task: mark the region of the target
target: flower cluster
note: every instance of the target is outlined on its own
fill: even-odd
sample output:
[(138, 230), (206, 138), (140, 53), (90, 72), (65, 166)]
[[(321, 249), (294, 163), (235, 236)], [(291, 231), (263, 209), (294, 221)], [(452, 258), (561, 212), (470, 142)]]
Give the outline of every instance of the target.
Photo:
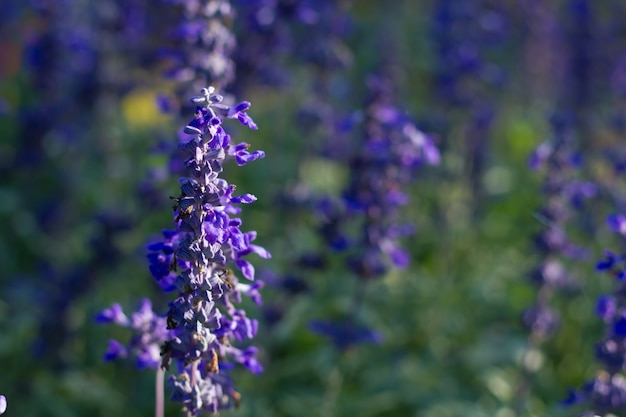
[[(349, 18), (345, 8), (352, 0), (301, 0), (297, 1), (287, 0), (239, 0), (237, 6), (247, 24), (247, 39), (236, 52), (237, 72), (246, 80), (251, 77), (272, 83), (285, 79), (286, 75), (284, 68), (277, 68), (276, 62), (277, 56), (292, 55), (302, 62), (310, 63), (317, 71), (328, 73), (344, 68), (351, 60), (351, 54), (343, 42)], [(250, 36), (251, 31), (255, 36)]]
[[(350, 181), (339, 204), (327, 200), (320, 204), (321, 211), (326, 220), (321, 230), (328, 243), (335, 249), (360, 248), (349, 260), (349, 267), (361, 278), (374, 278), (384, 275), (387, 271), (385, 258), (389, 257), (396, 266), (403, 267), (408, 264), (408, 256), (398, 244), (398, 238), (412, 233), (412, 227), (397, 223), (398, 208), (408, 203), (408, 197), (403, 189), (411, 180), (415, 169), (424, 164), (438, 165), (440, 157), (439, 152), (432, 139), (418, 129), (406, 115), (391, 104), (390, 86), (387, 80), (371, 76), (369, 83), (371, 94), (362, 123), (363, 141), (349, 162), (350, 172)], [(362, 219), (361, 236), (356, 240), (346, 235), (342, 229), (349, 220), (355, 218)]]
[(139, 369), (148, 368), (157, 369), (161, 363), (160, 353), (162, 344), (171, 337), (171, 332), (166, 329), (166, 319), (153, 312), (150, 300), (144, 298), (137, 312), (133, 313), (130, 318), (125, 315), (121, 306), (117, 303), (102, 311), (95, 320), (101, 323), (112, 323), (130, 329), (132, 334), (129, 342), (125, 346), (116, 340), (111, 339), (105, 356), (105, 360), (110, 361), (125, 358), (134, 358)]
[(245, 41), (239, 43), (234, 56), (236, 63), (236, 75), (237, 83), (233, 87), (239, 90), (244, 90), (251, 85), (265, 85), (280, 86), (286, 84), (289, 76), (285, 59), (291, 53), (295, 40), (291, 26), (296, 22), (307, 20), (308, 10), (302, 10), (302, 2), (298, 1), (274, 0), (238, 0), (237, 5), (237, 10), (240, 20), (245, 24), (241, 26)]
[(174, 38), (181, 44), (167, 54), (171, 62), (167, 76), (183, 85), (190, 85), (197, 91), (201, 84), (211, 83), (219, 89), (226, 87), (235, 77), (235, 66), (231, 56), (236, 44), (235, 37), (226, 24), (234, 18), (235, 11), (228, 0), (164, 0), (170, 3), (181, 5), (184, 9), (184, 21), (175, 29)]
[(563, 114), (557, 113), (551, 119), (552, 136), (533, 150), (528, 160), (529, 168), (544, 172), (543, 189), (544, 203), (536, 215), (543, 224), (542, 231), (534, 236), (535, 247), (540, 259), (535, 266), (528, 274), (527, 278), (536, 288), (535, 298), (532, 305), (523, 312), (522, 319), (523, 323), (529, 331), (527, 342), (521, 361), (521, 377), (517, 387), (518, 405), (529, 395), (531, 386), (530, 377), (535, 367), (530, 359), (536, 350), (559, 329), (561, 319), (558, 311), (551, 306), (555, 292), (567, 292), (575, 287), (575, 280), (565, 263), (565, 259), (577, 259), (585, 257), (586, 251), (572, 242), (566, 231), (573, 216), (573, 208), (580, 208), (585, 199), (593, 196), (597, 192), (594, 184), (578, 180), (577, 176), (581, 162), (576, 149), (571, 120)]
[[(564, 403), (571, 405), (584, 404), (589, 410), (602, 415), (609, 413), (622, 416), (626, 410), (626, 379), (622, 373), (626, 368), (626, 253), (619, 254), (606, 250), (603, 258), (597, 264), (597, 270), (608, 273), (614, 280), (614, 286), (612, 294), (599, 297), (596, 304), (595, 313), (605, 322), (605, 336), (595, 347), (595, 355), (598, 361), (602, 364), (602, 368), (593, 379), (587, 382), (578, 390), (572, 390)], [(611, 215), (607, 220), (610, 229), (626, 237), (623, 215)]]
[[(502, 50), (504, 42), (508, 35), (506, 16), (496, 3), (479, 0), (437, 0), (434, 6), (431, 27), (435, 50), (435, 67), (434, 82), (440, 107), (437, 123), (441, 125), (442, 136), (441, 145), (442, 149), (460, 147), (464, 160), (464, 172), (471, 186), (470, 209), (476, 216), (485, 200), (484, 176), (489, 156), (490, 131), (497, 111), (493, 91), (505, 82), (506, 73), (496, 59), (498, 50)], [(455, 141), (453, 137), (456, 133), (451, 127), (457, 125), (462, 125), (461, 141)]]
[[(111, 322), (130, 328), (134, 335), (126, 346), (112, 340), (106, 355), (107, 359), (135, 356), (139, 367), (168, 368), (174, 361), (177, 373), (169, 378), (173, 401), (182, 403), (189, 416), (196, 416), (202, 410), (214, 412), (238, 403), (240, 397), (225, 372), (239, 362), (255, 374), (263, 370), (257, 359), (255, 347), (237, 348), (230, 343), (253, 338), (257, 332), (258, 322), (247, 317), (245, 311), (234, 306), (245, 295), (258, 304), (262, 303), (259, 292), (263, 282), (255, 280), (255, 268), (246, 258), (251, 252), (268, 259), (270, 255), (264, 248), (253, 244), (257, 233), (241, 231), (242, 220), (233, 216), (240, 212), (238, 205), (252, 203), (257, 198), (250, 194), (234, 195), (235, 186), (220, 177), (224, 160), (232, 157), (240, 166), (265, 156), (262, 151), (248, 152), (248, 143), (231, 144), (231, 138), (221, 126), (223, 118), (235, 118), (250, 129), (257, 129), (256, 123), (245, 113), (251, 105), (248, 101), (230, 107), (221, 103), (223, 98), (211, 87), (202, 90), (202, 95), (191, 98), (197, 106), (195, 117), (184, 129), (189, 139), (179, 145), (186, 156), (184, 164), (188, 174), (180, 180), (180, 195), (175, 198), (175, 230), (165, 230), (161, 240), (148, 246), (148, 258), (152, 275), (165, 292), (177, 291), (178, 295), (170, 304), (166, 318), (153, 314), (149, 300), (143, 301), (140, 311), (127, 318), (117, 304), (102, 312), (98, 319), (105, 322)], [(231, 263), (247, 279), (254, 282), (247, 284), (239, 281), (230, 267)]]
[(437, 86), (440, 96), (454, 106), (473, 106), (477, 100), (483, 99), (485, 86), (496, 85), (503, 80), (502, 70), (488, 58), (488, 51), (503, 41), (506, 34), (506, 22), (504, 14), (494, 7), (489, 7), (486, 2), (478, 0), (437, 0), (434, 9), (432, 34), (435, 41), (437, 65)]
[[(402, 268), (408, 265), (410, 257), (399, 244), (399, 239), (413, 233), (413, 227), (400, 221), (399, 208), (407, 204), (409, 199), (404, 189), (412, 180), (415, 169), (425, 164), (436, 165), (440, 159), (439, 151), (431, 138), (419, 130), (405, 114), (392, 105), (390, 83), (381, 77), (372, 77), (368, 80), (371, 93), (362, 122), (363, 141), (349, 162), (350, 180), (340, 202), (325, 198), (318, 206), (324, 221), (319, 231), (332, 249), (348, 251), (347, 266), (361, 281), (360, 285), (364, 285), (367, 281), (382, 277), (389, 269), (389, 259), (394, 266)], [(353, 334), (356, 341), (378, 339), (371, 335), (365, 335), (364, 330), (355, 328), (348, 332), (344, 323), (336, 327), (316, 323), (313, 328), (338, 340), (335, 333)], [(360, 233), (356, 238), (347, 232), (356, 221)], [(341, 345), (348, 344), (345, 340), (341, 340)]]
[(192, 139), (180, 145), (187, 155), (185, 163), (188, 176), (181, 178), (181, 192), (175, 204), (176, 230), (164, 232), (164, 240), (150, 246), (150, 269), (157, 282), (166, 290), (176, 288), (179, 296), (171, 302), (167, 316), (167, 327), (173, 333), (162, 348), (162, 367), (168, 367), (172, 360), (176, 361), (179, 375), (170, 377), (173, 400), (183, 403), (188, 412), (195, 416), (200, 410), (214, 411), (238, 403), (239, 395), (234, 389), (231, 382), (219, 369), (230, 369), (232, 362), (241, 363), (254, 373), (262, 372), (262, 368), (255, 358), (257, 348), (238, 349), (230, 344), (232, 340), (240, 341), (254, 337), (257, 330), (257, 321), (248, 318), (243, 310), (237, 309), (233, 303), (240, 301), (243, 293), (259, 304), (259, 281), (252, 284), (240, 283), (228, 265), (232, 264), (250, 281), (254, 280), (254, 266), (244, 258), (252, 252), (267, 259), (270, 255), (266, 250), (252, 243), (256, 236), (256, 232), (241, 232), (241, 219), (232, 216), (241, 211), (236, 205), (251, 203), (257, 199), (252, 194), (234, 195), (235, 187), (219, 177), (224, 159), (231, 156), (240, 166), (264, 156), (262, 151), (247, 152), (248, 143), (231, 144), (231, 139), (221, 126), (223, 118), (235, 118), (252, 130), (257, 127), (247, 113), (250, 103), (244, 102), (232, 107), (221, 104), (222, 96), (214, 94), (214, 88), (202, 89), (202, 95), (192, 98), (192, 102), (198, 105), (194, 119), (185, 127), (185, 133), (192, 135)]
[(545, 197), (545, 205), (537, 212), (540, 219), (546, 223), (544, 229), (535, 238), (535, 245), (541, 257), (539, 263), (530, 275), (531, 282), (537, 286), (538, 290), (535, 304), (524, 312), (524, 322), (535, 336), (541, 340), (550, 336), (557, 329), (559, 321), (558, 313), (550, 307), (551, 295), (553, 291), (571, 288), (574, 282), (563, 262), (563, 258), (578, 259), (586, 257), (586, 251), (572, 242), (566, 232), (572, 214), (572, 209), (581, 207), (585, 199), (595, 196), (597, 187), (592, 183), (578, 180), (577, 173), (581, 162), (574, 143), (571, 121), (563, 115), (557, 114), (551, 120), (553, 134), (551, 139), (539, 145), (530, 156), (529, 164), (532, 169), (545, 171), (543, 190)]

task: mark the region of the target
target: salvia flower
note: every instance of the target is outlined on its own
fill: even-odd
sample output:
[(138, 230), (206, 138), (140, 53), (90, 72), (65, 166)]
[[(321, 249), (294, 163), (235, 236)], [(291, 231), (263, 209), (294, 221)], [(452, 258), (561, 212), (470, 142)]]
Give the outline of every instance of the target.
[(175, 30), (173, 36), (180, 45), (167, 53), (171, 63), (167, 76), (180, 83), (200, 88), (196, 83), (206, 83), (210, 82), (219, 88), (223, 88), (231, 82), (234, 78), (235, 65), (231, 57), (236, 45), (236, 40), (227, 23), (233, 20), (235, 13), (234, 9), (228, 0), (164, 0), (167, 2), (180, 5), (184, 8), (184, 20)]
[(486, 86), (500, 84), (503, 80), (502, 69), (488, 58), (488, 52), (496, 46), (501, 46), (507, 35), (506, 16), (499, 10), (486, 2), (478, 0), (437, 0), (433, 9), (432, 24), (432, 35), (436, 50), (437, 87), (442, 98), (454, 106), (471, 107), (484, 96)]
[[(405, 189), (413, 178), (417, 168), (425, 164), (434, 165), (439, 163), (440, 156), (432, 138), (421, 132), (406, 115), (392, 104), (390, 83), (385, 79), (372, 76), (368, 81), (371, 92), (361, 123), (361, 142), (349, 162), (350, 180), (340, 200), (322, 199), (318, 208), (323, 221), (320, 231), (324, 239), (334, 251), (348, 251), (346, 267), (360, 280), (359, 285), (362, 289), (368, 281), (384, 276), (391, 267), (404, 268), (408, 265), (410, 257), (400, 244), (400, 239), (414, 232), (413, 225), (405, 223), (400, 219), (400, 208), (409, 202)], [(330, 337), (342, 349), (351, 344), (367, 341), (376, 342), (380, 339), (376, 333), (363, 328), (351, 318), (343, 324), (332, 325), (316, 323), (311, 329)], [(355, 228), (360, 234), (353, 236), (346, 231)]]
[(246, 112), (251, 104), (246, 102), (233, 106), (222, 105), (222, 97), (210, 86), (202, 90), (202, 95), (193, 97), (191, 101), (198, 106), (194, 117), (183, 130), (190, 138), (179, 145), (186, 155), (185, 164), (187, 175), (180, 180), (180, 196), (175, 198), (175, 230), (164, 232), (164, 240), (149, 247), (150, 268), (156, 281), (166, 290), (176, 289), (179, 295), (170, 303), (166, 321), (170, 336), (162, 348), (162, 367), (168, 368), (174, 360), (178, 375), (170, 377), (169, 385), (172, 390), (172, 400), (182, 403), (189, 416), (194, 416), (203, 411), (214, 412), (238, 403), (239, 395), (224, 372), (238, 362), (254, 373), (262, 372), (262, 368), (256, 358), (257, 349), (253, 347), (241, 349), (231, 345), (231, 341), (242, 341), (254, 337), (258, 326), (257, 321), (247, 317), (244, 310), (236, 308), (233, 303), (240, 301), (243, 293), (259, 304), (261, 283), (245, 284), (239, 282), (232, 268), (237, 269), (248, 280), (255, 281), (255, 268), (246, 258), (251, 252), (268, 259), (271, 255), (263, 248), (252, 243), (257, 235), (254, 231), (245, 232), (241, 230), (242, 220), (234, 216), (240, 212), (239, 205), (252, 203), (257, 198), (250, 194), (235, 195), (235, 187), (220, 177), (224, 160), (230, 157), (240, 166), (265, 156), (262, 151), (250, 151), (247, 143), (232, 144), (230, 137), (221, 126), (225, 118), (237, 119), (243, 125), (256, 130), (256, 125)]
[(343, 40), (349, 27), (349, 16), (346, 9), (351, 1), (339, 0), (234, 0), (238, 11), (242, 16), (242, 20), (247, 22), (244, 35), (245, 39), (238, 47), (235, 55), (237, 72), (237, 88), (242, 80), (249, 83), (279, 85), (291, 80), (283, 64), (287, 56), (294, 57), (299, 61), (309, 65), (316, 71), (328, 75), (346, 67), (351, 62), (351, 55)]
[(530, 274), (530, 281), (538, 287), (535, 304), (524, 313), (523, 319), (533, 335), (541, 340), (549, 337), (557, 330), (560, 320), (557, 312), (550, 307), (551, 294), (555, 291), (568, 289), (574, 285), (574, 281), (564, 263), (564, 258), (579, 259), (586, 257), (586, 251), (571, 241), (566, 231), (577, 209), (582, 205), (584, 200), (596, 195), (597, 188), (594, 184), (579, 180), (579, 168), (581, 163), (576, 149), (570, 120), (562, 114), (556, 114), (552, 119), (552, 137), (538, 146), (531, 154), (528, 163), (532, 170), (541, 170), (544, 174), (543, 191), (545, 202), (538, 212), (538, 218), (544, 223), (542, 231), (534, 237), (536, 248), (540, 255), (540, 259), (536, 267)]
[[(608, 273), (613, 279), (614, 284), (612, 294), (600, 296), (597, 301), (595, 311), (605, 324), (605, 336), (595, 347), (595, 357), (601, 364), (601, 369), (592, 380), (585, 383), (580, 389), (570, 391), (568, 398), (564, 402), (568, 405), (584, 405), (590, 413), (622, 415), (626, 412), (626, 379), (623, 374), (626, 369), (626, 282), (624, 273), (626, 266), (626, 254), (618, 255), (610, 251), (606, 251), (604, 258), (597, 263), (597, 270)], [(613, 220), (619, 216), (611, 215), (608, 221), (610, 227)]]
[[(581, 209), (585, 200), (595, 195), (597, 191), (596, 184), (580, 180), (581, 160), (574, 134), (572, 120), (563, 113), (556, 113), (551, 119), (552, 136), (535, 148), (528, 159), (529, 168), (543, 172), (543, 204), (536, 213), (536, 217), (542, 224), (541, 232), (534, 236), (535, 247), (539, 256), (537, 264), (526, 277), (536, 289), (535, 298), (531, 306), (526, 309), (522, 315), (522, 320), (529, 332), (525, 349), (521, 361), (520, 378), (516, 390), (516, 404), (519, 411), (530, 394), (531, 376), (535, 370), (529, 358), (540, 349), (542, 344), (557, 332), (561, 324), (561, 318), (558, 311), (552, 305), (555, 294), (570, 292), (576, 288), (576, 281), (566, 263), (566, 259), (577, 260), (586, 258), (587, 250), (577, 245), (569, 238), (568, 231), (572, 225), (577, 210)], [(605, 309), (611, 308), (607, 302)]]
[[(194, 117), (184, 128), (186, 137), (179, 145), (183, 154), (186, 173), (180, 180), (180, 195), (174, 198), (175, 229), (163, 231), (161, 239), (148, 246), (149, 269), (157, 284), (166, 292), (178, 292), (165, 316), (154, 314), (149, 300), (144, 300), (139, 310), (128, 317), (117, 303), (100, 313), (96, 320), (129, 328), (133, 335), (126, 345), (112, 339), (104, 359), (134, 358), (139, 368), (169, 369), (173, 361), (175, 372), (169, 379), (172, 400), (181, 403), (188, 417), (196, 416), (203, 412), (215, 412), (239, 403), (240, 396), (226, 372), (239, 363), (255, 374), (264, 370), (256, 357), (258, 350), (254, 346), (240, 348), (230, 344), (254, 338), (258, 329), (258, 322), (247, 317), (246, 312), (234, 306), (245, 296), (261, 305), (260, 289), (264, 283), (255, 279), (255, 267), (246, 259), (249, 254), (254, 253), (264, 258), (270, 258), (269, 252), (254, 243), (256, 231), (241, 231), (242, 220), (235, 217), (240, 211), (239, 205), (253, 203), (257, 198), (251, 194), (235, 194), (236, 187), (220, 177), (225, 159), (231, 158), (240, 166), (265, 156), (260, 150), (250, 152), (248, 143), (232, 144), (230, 135), (221, 127), (224, 119), (237, 119), (243, 125), (253, 129), (258, 128), (247, 112), (251, 103), (245, 102), (232, 106), (221, 104), (223, 98), (211, 87), (202, 89), (201, 94), (190, 101), (197, 106)], [(237, 270), (252, 283), (240, 283), (233, 269)]]
[[(497, 114), (497, 105), (495, 101), (495, 89), (503, 85), (506, 79), (504, 68), (496, 59), (511, 32), (507, 23), (507, 16), (496, 3), (479, 0), (438, 0), (434, 3), (432, 21), (432, 37), (435, 50), (434, 86), (441, 110), (437, 112), (442, 133), (441, 148), (457, 146), (465, 160), (464, 166), (471, 190), (470, 208), (474, 215), (478, 214), (484, 201), (485, 192), (483, 179), (489, 156), (490, 148), (489, 144), (493, 122)], [(453, 141), (453, 131), (459, 131), (452, 126), (462, 126), (462, 141)]]
[[(424, 164), (435, 165), (439, 163), (440, 156), (432, 138), (420, 131), (406, 115), (391, 104), (390, 85), (386, 80), (373, 76), (368, 81), (372, 93), (362, 124), (363, 140), (350, 162), (350, 182), (344, 192), (339, 206), (326, 199), (319, 207), (327, 220), (322, 230), (329, 243), (336, 249), (360, 248), (349, 261), (349, 266), (359, 277), (368, 278), (384, 275), (388, 268), (387, 258), (397, 267), (407, 267), (408, 256), (398, 243), (400, 238), (413, 233), (413, 227), (398, 220), (400, 208), (408, 203), (408, 196), (404, 189), (413, 177), (416, 168)], [(361, 236), (355, 240), (347, 236), (341, 230), (350, 218), (358, 218), (362, 220)]]

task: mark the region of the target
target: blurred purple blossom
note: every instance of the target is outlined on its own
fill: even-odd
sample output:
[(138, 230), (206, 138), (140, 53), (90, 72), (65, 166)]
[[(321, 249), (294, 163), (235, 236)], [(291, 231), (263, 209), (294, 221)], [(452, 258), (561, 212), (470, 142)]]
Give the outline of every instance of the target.
[(233, 81), (235, 74), (235, 65), (231, 57), (236, 46), (236, 40), (228, 24), (234, 19), (235, 11), (229, 0), (163, 0), (183, 8), (181, 15), (185, 18), (173, 31), (171, 35), (175, 43), (174, 47), (163, 52), (163, 56), (169, 61), (169, 67), (166, 73), (167, 77), (177, 82), (179, 86), (185, 86), (188, 91), (196, 91), (209, 83), (219, 89), (224, 89)]
[(382, 342), (382, 338), (381, 334), (363, 326), (360, 326), (350, 321), (334, 321), (330, 322), (320, 321), (312, 321), (309, 325), (309, 329), (313, 332), (329, 338), (336, 347), (342, 351), (359, 344), (370, 343), (378, 345)]
[(621, 214), (614, 214), (607, 217), (607, 224), (610, 230), (621, 235), (626, 237), (626, 217)]
[[(588, 412), (593, 412), (603, 415), (610, 413), (621, 416), (626, 410), (626, 381), (621, 373), (626, 370), (626, 301), (624, 297), (626, 293), (626, 281), (624, 281), (624, 271), (626, 254), (617, 255), (611, 251), (607, 250), (603, 259), (598, 262), (597, 269), (601, 272), (606, 272), (613, 280), (613, 289), (611, 295), (603, 295), (598, 298), (596, 305), (595, 312), (605, 322), (605, 333), (603, 338), (595, 347), (595, 356), (601, 365), (601, 369), (592, 380), (588, 381), (579, 390), (570, 390), (568, 398), (563, 402), (567, 405), (584, 405)], [(621, 217), (621, 215), (613, 215), (609, 221), (609, 227), (613, 232), (621, 234), (621, 230), (615, 227), (613, 220)]]
[[(398, 239), (413, 233), (413, 226), (398, 221), (398, 208), (408, 204), (408, 197), (403, 189), (413, 179), (416, 169), (425, 164), (434, 165), (440, 162), (440, 154), (432, 138), (420, 131), (404, 113), (392, 105), (391, 86), (387, 80), (377, 77), (369, 77), (368, 84), (371, 94), (360, 125), (363, 139), (349, 162), (350, 172), (350, 181), (339, 202), (323, 199), (318, 207), (324, 220), (321, 231), (330, 245), (336, 249), (359, 248), (350, 258), (349, 265), (358, 276), (365, 278), (383, 275), (387, 269), (385, 257), (398, 267), (406, 267), (409, 258), (398, 245)], [(356, 239), (349, 237), (341, 230), (352, 219), (360, 219), (362, 235)]]
[(283, 85), (291, 82), (289, 74), (285, 70), (287, 61), (295, 59), (301, 63), (309, 64), (319, 74), (323, 77), (335, 71), (346, 67), (351, 61), (351, 55), (343, 40), (350, 27), (350, 16), (345, 12), (351, 0), (324, 0), (320, 1), (304, 0), (235, 0), (241, 21), (245, 23), (245, 41), (236, 49), (234, 57), (236, 62), (238, 83), (242, 80), (244, 84), (258, 84)]
[[(371, 76), (367, 81), (370, 92), (364, 111), (355, 118), (354, 130), (359, 136), (359, 143), (348, 162), (349, 170), (349, 181), (340, 198), (323, 197), (317, 203), (317, 213), (321, 220), (319, 231), (332, 251), (347, 251), (346, 266), (358, 279), (353, 306), (345, 322), (334, 325), (317, 322), (312, 328), (317, 332), (327, 335), (342, 349), (351, 344), (377, 340), (373, 331), (347, 324), (353, 320), (367, 282), (384, 276), (391, 267), (406, 268), (410, 261), (410, 254), (400, 246), (400, 239), (415, 232), (413, 225), (401, 222), (399, 208), (410, 203), (405, 189), (414, 178), (416, 169), (424, 165), (434, 165), (439, 163), (440, 155), (433, 139), (419, 130), (406, 114), (394, 106), (390, 81), (383, 77)], [(357, 230), (359, 235), (353, 236), (349, 231)]]
[(563, 262), (563, 258), (578, 259), (586, 259), (587, 250), (573, 243), (566, 232), (577, 209), (581, 208), (586, 200), (596, 195), (598, 186), (589, 182), (581, 181), (579, 173), (581, 162), (576, 150), (572, 122), (565, 114), (556, 114), (551, 118), (552, 137), (536, 147), (529, 157), (528, 164), (531, 169), (541, 171), (544, 175), (543, 186), (544, 204), (538, 211), (540, 219), (544, 224), (543, 230), (534, 237), (535, 246), (540, 255), (539, 263), (529, 276), (531, 282), (537, 286), (536, 304), (524, 313), (523, 321), (533, 334), (539, 336), (541, 340), (548, 338), (557, 330), (559, 320), (557, 312), (550, 308), (549, 304), (553, 291), (565, 291), (575, 288), (574, 280)]

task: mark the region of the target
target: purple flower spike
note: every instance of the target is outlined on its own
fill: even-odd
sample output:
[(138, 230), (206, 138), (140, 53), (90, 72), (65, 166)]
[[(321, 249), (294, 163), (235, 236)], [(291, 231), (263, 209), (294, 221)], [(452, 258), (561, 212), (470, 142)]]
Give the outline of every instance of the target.
[[(347, 165), (349, 182), (339, 198), (324, 196), (315, 201), (315, 208), (320, 221), (319, 233), (333, 252), (347, 251), (343, 259), (347, 268), (358, 280), (357, 286), (366, 286), (368, 282), (383, 278), (392, 267), (405, 268), (410, 264), (411, 255), (401, 247), (400, 238), (412, 234), (415, 229), (413, 225), (402, 222), (399, 208), (410, 203), (406, 189), (413, 181), (419, 169), (427, 165), (437, 165), (440, 161), (440, 154), (431, 137), (420, 130), (404, 112), (393, 104), (392, 84), (386, 77), (372, 76), (367, 79), (369, 93), (363, 109), (346, 118), (337, 125), (334, 133), (342, 135), (352, 131), (358, 135), (358, 145), (346, 161), (340, 162)], [(378, 343), (381, 337), (370, 329), (355, 325), (356, 306), (336, 323), (317, 321), (311, 323), (310, 330), (328, 336), (338, 348), (345, 349), (357, 343)], [(307, 290), (296, 279), (285, 279), (283, 287), (294, 293)], [(360, 304), (360, 291), (356, 290), (354, 306)]]
[[(536, 266), (528, 275), (529, 281), (536, 286), (535, 304), (524, 313), (524, 322), (530, 331), (528, 342), (529, 346), (538, 347), (547, 339), (552, 337), (558, 329), (559, 323), (557, 312), (551, 308), (552, 294), (556, 291), (569, 291), (576, 286), (576, 278), (563, 259), (581, 260), (586, 258), (588, 250), (574, 243), (568, 234), (576, 210), (584, 206), (585, 201), (596, 194), (597, 188), (594, 184), (580, 180), (580, 161), (572, 122), (567, 114), (556, 112), (551, 118), (551, 137), (536, 147), (529, 159), (529, 164), (532, 169), (539, 170), (543, 175), (543, 204), (538, 210), (538, 216), (544, 225), (539, 233), (534, 236), (535, 245), (540, 257)], [(611, 268), (612, 261), (607, 258), (608, 262), (598, 263), (598, 269)], [(598, 305), (598, 313), (602, 315), (609, 313), (602, 308)]]
[[(605, 251), (605, 258), (598, 263), (597, 269), (601, 272), (607, 272), (613, 281), (613, 291), (609, 294), (599, 297), (596, 304), (595, 313), (605, 322), (605, 334), (601, 341), (596, 343), (595, 350), (596, 359), (601, 365), (601, 370), (597, 372), (596, 376), (582, 385), (579, 389), (571, 392), (565, 401), (566, 405), (585, 405), (587, 410), (585, 415), (596, 413), (602, 415), (623, 415), (626, 410), (626, 381), (622, 374), (626, 367), (626, 301), (624, 297), (626, 293), (626, 282), (624, 278), (623, 264), (626, 254), (617, 255), (610, 251)], [(622, 221), (615, 215), (607, 224), (612, 229)]]
[[(190, 416), (200, 415), (203, 411), (214, 412), (237, 403), (240, 398), (229, 379), (223, 376), (231, 363), (241, 363), (253, 373), (261, 372), (262, 368), (256, 359), (257, 349), (251, 346), (241, 351), (230, 343), (253, 339), (258, 329), (258, 322), (246, 316), (245, 311), (234, 307), (244, 294), (259, 304), (261, 283), (241, 284), (233, 269), (239, 270), (242, 276), (251, 281), (255, 278), (255, 266), (246, 258), (251, 252), (268, 259), (271, 255), (263, 248), (251, 243), (256, 237), (256, 232), (241, 231), (242, 220), (234, 216), (241, 211), (239, 205), (252, 203), (257, 200), (253, 194), (233, 195), (236, 187), (219, 177), (225, 158), (234, 158), (240, 166), (242, 158), (250, 161), (265, 156), (260, 150), (247, 154), (248, 144), (231, 145), (231, 139), (222, 126), (223, 120), (234, 117), (250, 127), (256, 126), (245, 112), (250, 108), (250, 102), (243, 102), (236, 106), (225, 105), (213, 87), (203, 88), (200, 95), (192, 98), (192, 102), (198, 105), (194, 118), (187, 126), (186, 132), (195, 136), (180, 146), (188, 174), (180, 179), (180, 195), (174, 199), (175, 231), (165, 233), (162, 240), (149, 246), (150, 270), (157, 281), (164, 288), (171, 286), (178, 290), (178, 295), (170, 304), (166, 319), (167, 337), (161, 345), (160, 367), (168, 368), (173, 361), (179, 373), (170, 377), (169, 385), (173, 392), (172, 400), (183, 404)], [(139, 366), (153, 366), (158, 352), (150, 345), (144, 345), (137, 355)], [(130, 319), (137, 327), (151, 318), (148, 307), (144, 306)]]
[[(408, 267), (410, 256), (399, 245), (398, 238), (404, 236), (398, 231), (413, 232), (410, 226), (398, 222), (398, 207), (408, 204), (410, 199), (404, 189), (414, 177), (418, 167), (425, 165), (434, 165), (440, 163), (440, 154), (431, 137), (420, 131), (404, 112), (392, 105), (391, 85), (387, 79), (373, 76), (367, 79), (370, 93), (362, 123), (360, 151), (350, 160), (350, 182), (340, 202), (326, 198), (318, 203), (319, 216), (326, 220), (320, 231), (329, 245), (336, 250), (343, 250), (354, 246), (360, 252), (349, 259), (349, 266), (359, 277), (367, 279), (383, 276), (389, 269), (390, 263), (401, 268)], [(356, 219), (360, 220), (361, 233), (357, 239), (348, 240), (343, 231), (344, 225)]]
[(235, 11), (229, 0), (215, 0), (208, 3), (191, 0), (165, 0), (172, 3), (181, 5), (184, 9), (181, 13), (185, 17), (173, 34), (178, 45), (177, 49), (166, 51), (170, 64), (165, 76), (198, 89), (204, 84), (210, 80), (221, 89), (233, 81), (235, 73), (234, 63), (231, 57), (236, 45), (236, 41), (234, 35), (228, 27), (226, 22), (234, 18)]

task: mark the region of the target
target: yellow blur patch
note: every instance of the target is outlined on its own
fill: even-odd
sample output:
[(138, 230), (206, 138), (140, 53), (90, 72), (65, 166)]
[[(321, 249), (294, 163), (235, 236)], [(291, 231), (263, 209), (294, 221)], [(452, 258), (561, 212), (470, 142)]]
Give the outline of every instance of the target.
[(537, 132), (535, 128), (529, 122), (522, 120), (515, 120), (510, 123), (508, 129), (505, 133), (514, 154), (521, 159), (525, 160), (533, 149), (541, 142), (542, 137), (541, 132)]
[(125, 121), (130, 128), (138, 129), (158, 126), (171, 121), (171, 116), (161, 112), (157, 106), (156, 101), (157, 92), (149, 90), (139, 89), (132, 91), (122, 99), (121, 103), (123, 116)]
[(348, 173), (345, 167), (326, 159), (318, 158), (303, 161), (300, 165), (300, 175), (313, 190), (320, 191), (324, 191), (331, 194), (338, 193), (345, 185)]

